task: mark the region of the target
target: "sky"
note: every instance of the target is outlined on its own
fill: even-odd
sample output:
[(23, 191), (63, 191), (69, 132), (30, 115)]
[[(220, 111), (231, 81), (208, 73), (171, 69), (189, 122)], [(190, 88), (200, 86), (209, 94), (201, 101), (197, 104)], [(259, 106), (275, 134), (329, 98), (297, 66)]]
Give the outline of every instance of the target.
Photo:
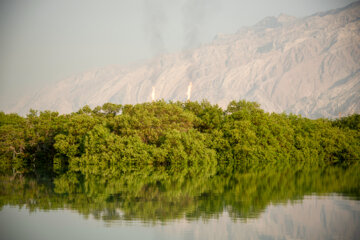
[(195, 0), (60, 0), (0, 0), (0, 110), (7, 108), (25, 95), (73, 75), (108, 65), (126, 65), (149, 59), (160, 54), (171, 53), (196, 47), (200, 44), (211, 42), (217, 34), (230, 34), (245, 26), (250, 26), (267, 16), (277, 16), (282, 13), (298, 17), (304, 17), (319, 12), (346, 6), (355, 0)]

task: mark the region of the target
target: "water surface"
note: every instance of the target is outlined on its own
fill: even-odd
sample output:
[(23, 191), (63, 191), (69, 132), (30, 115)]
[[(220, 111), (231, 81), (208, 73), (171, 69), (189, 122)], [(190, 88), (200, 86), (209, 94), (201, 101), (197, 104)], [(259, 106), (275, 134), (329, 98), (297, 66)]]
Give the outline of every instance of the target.
[(86, 178), (82, 176), (62, 176), (50, 182), (31, 179), (2, 179), (0, 201), (1, 206), (0, 217), (1, 239), (168, 239), (359, 239), (360, 233), (359, 168), (326, 168), (328, 169), (304, 170), (265, 171), (250, 173), (219, 173), (214, 175), (202, 174), (195, 175), (154, 171), (135, 172), (117, 179), (108, 179)]

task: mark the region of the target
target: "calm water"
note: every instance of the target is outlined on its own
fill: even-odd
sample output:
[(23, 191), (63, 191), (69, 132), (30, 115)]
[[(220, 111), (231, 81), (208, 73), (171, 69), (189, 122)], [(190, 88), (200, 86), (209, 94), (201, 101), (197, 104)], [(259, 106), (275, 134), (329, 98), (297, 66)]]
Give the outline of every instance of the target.
[(224, 173), (211, 175), (207, 174), (171, 173), (164, 174), (164, 171), (149, 171), (128, 173), (120, 179), (94, 179), (82, 176), (63, 176), (51, 182), (43, 182), (32, 179), (22, 179), (10, 180), (3, 177), (1, 183), (0, 210), (0, 223), (1, 239), (125, 239), (360, 239), (360, 233), (360, 176), (358, 167), (349, 169), (332, 168), (317, 170), (264, 171), (259, 173), (235, 174)]

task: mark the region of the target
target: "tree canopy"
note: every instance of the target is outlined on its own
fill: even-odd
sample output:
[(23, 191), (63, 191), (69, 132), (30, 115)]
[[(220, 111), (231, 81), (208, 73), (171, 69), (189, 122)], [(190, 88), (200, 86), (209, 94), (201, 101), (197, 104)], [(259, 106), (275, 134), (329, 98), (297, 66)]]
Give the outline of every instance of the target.
[(201, 172), (209, 174), (216, 172), (246, 172), (274, 168), (285, 168), (289, 167), (302, 168), (333, 165), (350, 166), (360, 160), (360, 117), (356, 114), (336, 120), (321, 119), (313, 120), (290, 114), (265, 113), (256, 102), (232, 101), (225, 110), (206, 101), (198, 102), (166, 102), (162, 100), (134, 105), (120, 105), (108, 103), (93, 109), (87, 106), (74, 113), (63, 115), (48, 111), (39, 112), (32, 110), (26, 117), (0, 112), (0, 174), (5, 175), (29, 175), (37, 177), (56, 177), (65, 174), (80, 174), (84, 177), (96, 176), (108, 178), (118, 177), (124, 173), (144, 169), (150, 166), (176, 173), (197, 174)]

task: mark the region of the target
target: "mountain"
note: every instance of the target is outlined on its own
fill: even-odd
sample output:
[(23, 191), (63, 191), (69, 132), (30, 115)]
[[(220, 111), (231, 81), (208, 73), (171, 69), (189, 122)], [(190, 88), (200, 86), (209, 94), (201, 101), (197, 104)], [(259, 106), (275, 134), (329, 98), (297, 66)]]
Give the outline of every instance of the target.
[(212, 42), (191, 50), (161, 56), (144, 63), (125, 67), (111, 66), (73, 76), (44, 89), (32, 96), (22, 99), (9, 111), (23, 114), (28, 112), (30, 108), (42, 110), (54, 110), (64, 114), (75, 111), (87, 104), (93, 107), (108, 102), (125, 104), (151, 101), (152, 86), (155, 88), (155, 97), (167, 100), (185, 100), (188, 85), (192, 81), (192, 91), (191, 100), (200, 100), (205, 99), (224, 107), (232, 100), (244, 99), (260, 103), (262, 108), (270, 112), (290, 112), (312, 118), (323, 117), (332, 118), (360, 112), (360, 1), (343, 8), (316, 14), (300, 19), (282, 14), (277, 17), (268, 17), (253, 26), (243, 28), (234, 34), (216, 36)]

